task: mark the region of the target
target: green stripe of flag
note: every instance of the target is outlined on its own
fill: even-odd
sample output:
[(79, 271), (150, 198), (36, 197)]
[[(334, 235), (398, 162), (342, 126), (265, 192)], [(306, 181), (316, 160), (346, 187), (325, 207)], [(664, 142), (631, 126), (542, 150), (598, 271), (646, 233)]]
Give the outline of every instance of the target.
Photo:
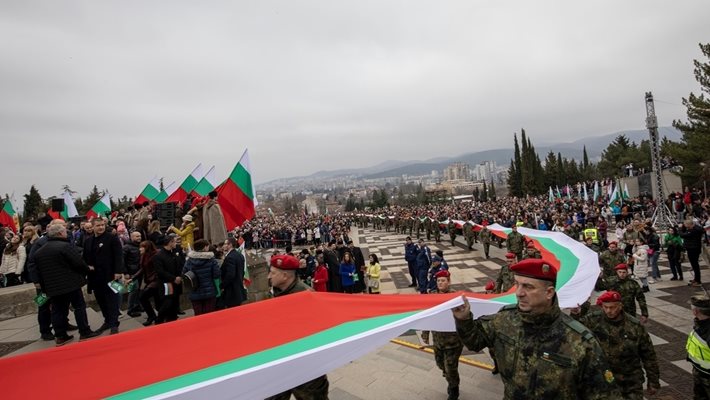
[(237, 164), (230, 176), (230, 178), (249, 199), (255, 199), (252, 191), (252, 183), (250, 174), (241, 164)]
[(197, 384), (212, 379), (242, 371), (320, 347), (340, 340), (345, 339), (405, 318), (415, 314), (421, 311), (413, 311), (404, 313), (382, 316), (344, 323), (340, 325), (289, 343), (200, 370), (117, 395), (109, 398), (122, 400), (131, 399), (142, 399)]

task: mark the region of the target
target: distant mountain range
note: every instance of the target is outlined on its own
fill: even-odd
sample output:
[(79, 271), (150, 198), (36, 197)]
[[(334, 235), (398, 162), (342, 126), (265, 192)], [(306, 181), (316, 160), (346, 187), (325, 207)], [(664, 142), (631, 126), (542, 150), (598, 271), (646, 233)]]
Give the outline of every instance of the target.
[[(389, 160), (370, 167), (354, 169), (347, 169), (319, 171), (308, 176), (289, 179), (320, 179), (335, 178), (341, 176), (357, 176), (367, 179), (374, 179), (401, 176), (405, 174), (414, 176), (428, 174), (434, 170), (441, 171), (449, 165), (455, 162), (462, 162), (473, 166), (488, 161), (494, 161), (500, 166), (508, 166), (513, 155), (513, 146), (509, 148), (489, 150), (463, 154), (455, 157), (439, 157), (421, 161), (409, 161)], [(549, 151), (558, 152), (564, 157), (570, 159), (581, 160), (584, 146), (586, 145), (588, 157), (592, 160), (599, 159), (603, 150), (618, 136), (624, 134), (630, 141), (638, 143), (649, 138), (648, 130), (628, 130), (601, 136), (583, 138), (569, 143), (561, 143), (535, 147), (541, 159), (544, 159)], [(659, 127), (659, 134), (661, 138), (666, 137), (673, 141), (679, 141), (682, 136), (681, 132), (672, 127)]]

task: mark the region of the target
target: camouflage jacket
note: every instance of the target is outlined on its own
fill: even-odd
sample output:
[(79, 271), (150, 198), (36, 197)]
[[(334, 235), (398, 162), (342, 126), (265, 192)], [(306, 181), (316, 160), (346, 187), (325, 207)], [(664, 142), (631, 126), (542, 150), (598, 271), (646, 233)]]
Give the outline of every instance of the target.
[(599, 258), (599, 262), (601, 269), (602, 267), (604, 277), (614, 277), (615, 275), (614, 268), (619, 264), (626, 263), (627, 261), (626, 257), (623, 252), (624, 251), (618, 250), (612, 253), (608, 250), (606, 250), (600, 254)]
[(473, 237), (474, 233), (473, 227), (470, 223), (466, 223), (463, 227), (463, 233), (465, 237)]
[(636, 302), (638, 302), (642, 317), (643, 316), (648, 316), (648, 309), (644, 294), (638, 282), (629, 278), (622, 280), (615, 276), (608, 278), (602, 279), (597, 283), (597, 288), (601, 290), (614, 290), (620, 293), (622, 297), (622, 302), (625, 312), (633, 316), (636, 316)]
[(274, 297), (278, 297), (299, 292), (308, 291), (313, 291), (313, 289), (305, 284), (297, 277), (294, 282), (288, 287), (284, 290), (281, 290), (275, 287), (272, 288)]
[(509, 232), (507, 239), (507, 249), (511, 252), (516, 253), (522, 253), (524, 244), (524, 239), (523, 235), (518, 232)]
[[(457, 332), (444, 332), (432, 331), (433, 335), (433, 347), (439, 350), (453, 349), (463, 347), (463, 345), (459, 336)], [(452, 293), (455, 291), (449, 290), (444, 292), (437, 289), (430, 292), (431, 293)], [(428, 341), (429, 331), (422, 331), (422, 337)]]
[(623, 313), (619, 321), (610, 320), (601, 310), (597, 309), (580, 318), (582, 324), (592, 331), (599, 342), (614, 375), (620, 384), (626, 382), (644, 384), (644, 370), (645, 370), (649, 386), (659, 388), (659, 368), (654, 348), (649, 335), (644, 326), (635, 318), (629, 314)]
[(502, 293), (506, 292), (514, 286), (515, 282), (514, 277), (514, 273), (510, 269), (507, 264), (502, 266), (497, 278), (496, 281), (495, 293)]
[(540, 315), (532, 315), (519, 312), (516, 305), (507, 306), (494, 315), (481, 317), (477, 319), (456, 320), (457, 331), (463, 342), (470, 350), (479, 351), (486, 347), (494, 349), (499, 371), (504, 384), (504, 399), (537, 399), (576, 400), (617, 399), (621, 398), (601, 348), (591, 332), (578, 322), (561, 312), (556, 299), (550, 310)]
[(492, 235), (490, 230), (486, 229), (482, 229), (480, 232), (480, 239), (482, 243), (486, 244), (490, 244), (492, 239)]
[(447, 230), (450, 236), (455, 236), (456, 234), (456, 224), (452, 221), (450, 221), (447, 226)]

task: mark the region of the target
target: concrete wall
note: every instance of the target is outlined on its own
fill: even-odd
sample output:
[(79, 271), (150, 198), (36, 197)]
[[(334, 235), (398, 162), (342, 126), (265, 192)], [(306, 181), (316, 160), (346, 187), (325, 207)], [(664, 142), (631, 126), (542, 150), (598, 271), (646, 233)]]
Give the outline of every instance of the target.
[[(627, 177), (619, 180), (622, 190), (625, 183), (628, 187), (630, 197), (637, 197), (640, 193), (640, 182), (642, 183), (646, 180), (651, 182), (651, 190), (654, 190), (656, 186), (655, 177), (650, 173), (639, 176)], [(681, 178), (668, 170), (664, 170), (662, 175), (663, 177), (664, 192), (666, 196), (672, 192), (683, 192)]]

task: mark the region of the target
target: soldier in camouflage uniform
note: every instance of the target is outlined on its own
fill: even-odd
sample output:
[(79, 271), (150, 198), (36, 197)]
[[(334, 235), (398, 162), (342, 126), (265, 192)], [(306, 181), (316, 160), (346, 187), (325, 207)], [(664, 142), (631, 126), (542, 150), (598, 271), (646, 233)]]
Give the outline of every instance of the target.
[(514, 225), (511, 231), (508, 235), (506, 241), (506, 246), (508, 251), (514, 253), (518, 261), (522, 260), (522, 254), (525, 240), (522, 234), (517, 231), (517, 226)]
[(596, 253), (599, 254), (600, 250), (599, 246), (593, 242), (593, 238), (589, 237), (586, 237), (584, 241), (585, 246)]
[[(458, 334), (455, 332), (441, 332), (433, 331), (433, 344), (436, 363), (446, 379), (448, 384), (447, 392), (448, 394), (448, 400), (457, 400), (459, 397), (459, 387), (460, 379), (458, 371), (459, 358), (462, 354), (463, 346)], [(448, 270), (441, 270), (435, 276), (437, 289), (429, 293), (454, 293), (450, 288), (450, 274)], [(425, 330), (422, 334), (423, 341), (428, 343), (429, 339), (429, 332)]]
[[(272, 287), (274, 297), (279, 297), (299, 292), (308, 291), (312, 291), (312, 289), (303, 283), (298, 277), (296, 273), (299, 267), (299, 262), (297, 258), (289, 255), (278, 255), (271, 258), (271, 265), (268, 277), (270, 283)], [(270, 397), (266, 400), (289, 400), (292, 394), (298, 399), (327, 400), (329, 384), (327, 375), (323, 375), (296, 387)]]
[(614, 269), (617, 265), (627, 262), (627, 257), (618, 248), (618, 243), (614, 241), (609, 243), (607, 250), (601, 253), (599, 257), (599, 263), (602, 269), (604, 278), (610, 278), (616, 276)]
[(606, 279), (599, 279), (595, 288), (598, 290), (612, 290), (621, 294), (624, 311), (632, 316), (637, 317), (636, 308), (636, 302), (638, 302), (641, 313), (639, 320), (645, 324), (648, 317), (648, 309), (644, 294), (641, 287), (637, 281), (629, 278), (628, 265), (624, 263), (618, 265), (614, 268), (617, 276)]
[(578, 319), (581, 323), (592, 331), (599, 342), (603, 350), (624, 399), (637, 400), (643, 400), (644, 369), (648, 386), (648, 394), (652, 397), (660, 387), (659, 378), (659, 368), (654, 348), (649, 335), (644, 326), (634, 317), (624, 312), (620, 294), (615, 291), (607, 291), (598, 297), (597, 304), (602, 308), (593, 311)]
[(450, 237), (451, 246), (455, 246), (456, 232), (456, 225), (452, 219), (453, 218), (449, 217), (449, 221), (447, 226), (447, 230)]
[(560, 310), (555, 289), (557, 270), (541, 259), (528, 259), (512, 266), (517, 286), (516, 296), (519, 303), (505, 306), (496, 314), (473, 319), (468, 301), (464, 298), (464, 304), (453, 310), (457, 331), (466, 347), (473, 351), (481, 351), (484, 347), (494, 348), (500, 375), (504, 385), (504, 399), (539, 399), (572, 400), (622, 399), (599, 343), (589, 330)]
[(416, 217), (409, 217), (407, 218), (408, 226), (407, 224), (409, 234), (407, 235), (412, 236), (414, 225), (414, 219), (415, 221)]
[(483, 246), (484, 252), (486, 259), (490, 258), (489, 257), (489, 253), (490, 245), (492, 238), (492, 232), (488, 229), (486, 225), (483, 225), (482, 229), (480, 232), (480, 239)]
[(708, 344), (710, 341), (710, 299), (706, 294), (691, 296), (691, 308), (694, 318), (694, 325), (693, 329), (690, 333), (686, 344), (687, 358), (693, 367), (694, 389), (694, 398), (706, 400), (710, 398), (710, 363), (706, 360), (710, 360), (710, 348)]
[(510, 268), (515, 262), (516, 257), (514, 253), (507, 253), (506, 258), (506, 264), (502, 266), (500, 271), (496, 280), (495, 293), (504, 293), (514, 286), (514, 275), (510, 269)]
[(419, 217), (420, 216), (415, 216), (413, 222), (413, 229), (416, 234), (416, 238), (419, 239), (420, 237), (420, 233), (421, 221)]
[(432, 223), (432, 227), (435, 240), (437, 243), (441, 241), (441, 233), (440, 222), (437, 220), (433, 220)]
[(463, 234), (465, 238), (467, 245), (468, 250), (473, 250), (473, 226), (471, 222), (466, 222), (463, 227)]
[(426, 217), (424, 224), (426, 232), (427, 241), (429, 241), (431, 240), (432, 228), (432, 222), (430, 218), (428, 217)]
[(523, 259), (527, 259), (531, 258), (540, 259), (542, 258), (540, 251), (535, 248), (534, 243), (531, 241), (527, 244), (525, 253), (523, 253)]

